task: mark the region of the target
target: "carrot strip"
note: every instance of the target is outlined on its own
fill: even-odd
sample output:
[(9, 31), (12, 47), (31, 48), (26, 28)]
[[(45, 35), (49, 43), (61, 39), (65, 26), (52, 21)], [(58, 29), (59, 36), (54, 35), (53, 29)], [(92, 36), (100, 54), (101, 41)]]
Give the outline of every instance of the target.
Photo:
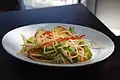
[[(76, 36), (72, 37), (74, 36), (70, 37), (64, 38), (61, 37), (55, 40), (58, 42), (58, 43), (62, 41), (70, 40), (71, 38), (71, 40), (80, 39), (86, 35), (82, 35), (80, 36)], [(45, 43), (44, 42), (43, 46), (48, 45), (53, 45), (51, 44), (55, 41), (50, 41)]]
[(48, 34), (46, 35), (52, 35), (52, 32), (51, 31), (47, 31), (42, 34), (44, 35)]

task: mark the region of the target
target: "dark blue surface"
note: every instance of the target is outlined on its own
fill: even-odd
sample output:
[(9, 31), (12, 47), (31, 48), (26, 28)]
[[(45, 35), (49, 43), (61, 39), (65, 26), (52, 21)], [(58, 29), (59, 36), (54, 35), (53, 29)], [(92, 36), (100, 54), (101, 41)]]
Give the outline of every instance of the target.
[(13, 11), (8, 13), (4, 13), (0, 15), (0, 25), (3, 26), (4, 26), (10, 29), (25, 25), (31, 24), (42, 23), (68, 23), (82, 25), (96, 29), (106, 34), (110, 37), (114, 37), (114, 34), (107, 29), (105, 25), (101, 22), (90, 12), (89, 12), (87, 8), (85, 8), (82, 4), (78, 4), (80, 5), (77, 5), (58, 7), (45, 8), (39, 9), (23, 10), (19, 12), (20, 11)]
[(0, 47), (0, 75), (2, 75), (0, 79), (1, 80), (40, 80), (40, 78), (44, 79), (48, 78), (49, 79), (64, 79), (63, 75), (64, 76), (69, 77), (66, 79), (71, 79), (73, 78), (74, 80), (77, 78), (81, 80), (109, 80), (116, 80), (118, 77), (118, 80), (120, 80), (118, 73), (119, 75), (120, 73), (120, 62), (119, 57), (120, 59), (119, 50), (119, 44), (118, 44), (120, 39), (118, 38), (99, 20), (85, 7), (81, 4), (75, 4), (77, 5), (72, 5), (59, 7), (55, 7), (38, 9), (34, 9), (18, 11), (14, 11), (3, 13), (0, 14), (0, 35), (1, 39), (7, 32), (13, 29), (17, 28), (21, 26), (32, 24), (41, 23), (67, 23), (81, 25), (88, 27), (90, 27), (98, 30), (104, 33), (110, 37), (115, 43), (115, 47), (116, 47), (114, 52), (110, 57), (103, 61), (99, 62), (95, 64), (90, 65), (81, 67), (67, 68), (61, 68), (47, 67), (33, 64), (25, 62), (15, 58), (10, 55), (3, 49), (2, 44)]

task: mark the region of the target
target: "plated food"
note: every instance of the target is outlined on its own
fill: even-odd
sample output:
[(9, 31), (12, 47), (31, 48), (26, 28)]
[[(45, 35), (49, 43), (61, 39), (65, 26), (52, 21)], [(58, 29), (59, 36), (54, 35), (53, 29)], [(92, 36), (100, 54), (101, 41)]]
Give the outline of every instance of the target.
[(51, 30), (49, 30), (41, 29), (37, 30), (35, 34), (29, 38), (27, 39), (23, 34), (22, 36), (24, 43), (23, 45), (22, 43), (22, 48), (20, 52), (21, 53), (25, 53), (27, 57), (33, 60), (38, 61), (53, 63), (62, 64), (62, 63), (66, 64), (79, 63), (84, 62), (90, 59), (91, 59), (92, 55), (92, 54), (88, 46), (88, 41), (84, 38), (85, 34), (83, 34), (79, 35), (75, 32), (74, 27), (64, 28), (66, 27), (61, 26), (57, 26)]
[[(115, 47), (113, 41), (106, 35), (101, 32), (91, 28), (84, 26), (76, 25), (72, 24), (56, 23), (42, 23), (40, 24), (35, 24), (23, 26), (20, 27), (12, 30), (5, 34), (3, 38), (2, 39), (2, 44), (4, 49), (11, 55), (21, 60), (32, 63), (40, 65), (49, 66), (67, 67), (80, 66), (91, 64), (102, 61), (103, 60), (109, 57), (113, 52)], [(21, 35), (22, 33), (22, 37)], [(19, 55), (18, 53), (19, 51)]]

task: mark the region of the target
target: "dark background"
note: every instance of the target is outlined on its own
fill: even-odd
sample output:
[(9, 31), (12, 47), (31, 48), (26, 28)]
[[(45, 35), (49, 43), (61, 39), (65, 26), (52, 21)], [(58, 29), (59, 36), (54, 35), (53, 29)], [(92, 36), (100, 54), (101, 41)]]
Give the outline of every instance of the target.
[(19, 10), (20, 9), (19, 6), (18, 0), (0, 0), (0, 12), (3, 12), (15, 10)]

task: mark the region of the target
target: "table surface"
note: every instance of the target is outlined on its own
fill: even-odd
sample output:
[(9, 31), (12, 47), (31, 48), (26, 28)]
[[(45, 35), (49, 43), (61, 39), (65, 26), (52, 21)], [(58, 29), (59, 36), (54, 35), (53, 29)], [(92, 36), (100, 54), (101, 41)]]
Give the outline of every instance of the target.
[(0, 35), (1, 39), (7, 32), (18, 27), (31, 24), (44, 23), (67, 23), (81, 25), (85, 26), (98, 30), (102, 32), (108, 36), (114, 41), (115, 45), (115, 49), (112, 55), (108, 58), (100, 62), (93, 64), (85, 66), (79, 67), (67, 67), (69, 68), (51, 67), (33, 64), (20, 60), (10, 55), (3, 49), (2, 44), (0, 46), (0, 80), (34, 80), (43, 78), (44, 79), (48, 78), (49, 79), (65, 79), (63, 78), (71, 79), (75, 79), (77, 78), (87, 80), (87, 79), (94, 80), (120, 80), (119, 73), (120, 75), (120, 62), (119, 57), (120, 59), (119, 48), (119, 43), (120, 38), (114, 35), (102, 22), (98, 19), (85, 7), (81, 4), (76, 4), (74, 5), (63, 6), (57, 7), (44, 8), (38, 9), (34, 9), (18, 11), (13, 11), (2, 13), (0, 13)]

